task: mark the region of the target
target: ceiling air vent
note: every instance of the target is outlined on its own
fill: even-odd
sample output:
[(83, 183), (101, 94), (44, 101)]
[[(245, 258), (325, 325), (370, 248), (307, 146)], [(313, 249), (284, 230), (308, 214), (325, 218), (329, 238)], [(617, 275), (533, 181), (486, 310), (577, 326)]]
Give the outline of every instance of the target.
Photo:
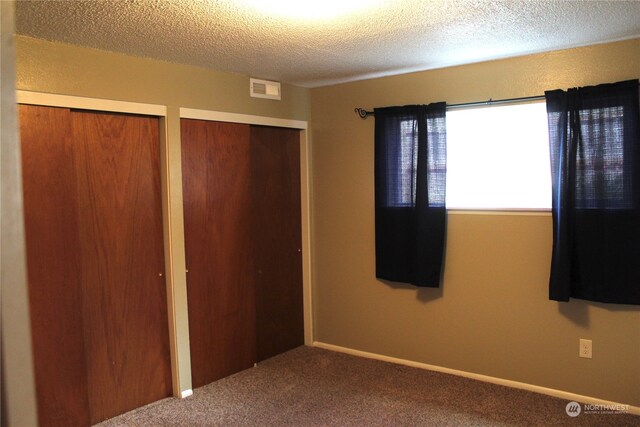
[(281, 84), (278, 82), (250, 78), (250, 97), (265, 98), (270, 99), (281, 100)]

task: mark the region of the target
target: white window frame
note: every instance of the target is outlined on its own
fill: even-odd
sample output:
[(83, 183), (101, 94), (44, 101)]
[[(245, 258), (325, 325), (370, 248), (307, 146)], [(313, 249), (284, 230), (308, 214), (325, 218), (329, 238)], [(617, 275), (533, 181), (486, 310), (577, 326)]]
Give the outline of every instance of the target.
[[(449, 109), (447, 113), (447, 206), (448, 212), (463, 213), (478, 213), (495, 214), (499, 213), (514, 214), (533, 214), (550, 215), (551, 209), (551, 178), (550, 163), (548, 155), (548, 131), (546, 123), (546, 107), (544, 99), (535, 101), (483, 106), (473, 106), (461, 108)], [(497, 109), (536, 105), (537, 106), (525, 108), (544, 108), (544, 130), (540, 129), (538, 135), (544, 138), (544, 149), (547, 156), (542, 160), (547, 164), (548, 175), (544, 182), (548, 189), (548, 205), (544, 206), (537, 205), (525, 206), (506, 205), (498, 206), (490, 204), (460, 203), (459, 198), (452, 203), (450, 201), (450, 195), (452, 187), (451, 173), (458, 173), (456, 163), (451, 164), (451, 159), (462, 155), (457, 152), (465, 147), (456, 147), (451, 144), (451, 135), (455, 135), (456, 131), (451, 130), (452, 115), (467, 115), (473, 111), (484, 112), (488, 109)], [(483, 140), (474, 140), (464, 144), (478, 144), (482, 148)], [(476, 175), (481, 174), (483, 169), (487, 168), (486, 162)], [(469, 155), (475, 159), (478, 157), (469, 149)], [(467, 177), (463, 180), (473, 179)], [(518, 140), (512, 143), (518, 144)], [(463, 118), (458, 118), (456, 122)]]

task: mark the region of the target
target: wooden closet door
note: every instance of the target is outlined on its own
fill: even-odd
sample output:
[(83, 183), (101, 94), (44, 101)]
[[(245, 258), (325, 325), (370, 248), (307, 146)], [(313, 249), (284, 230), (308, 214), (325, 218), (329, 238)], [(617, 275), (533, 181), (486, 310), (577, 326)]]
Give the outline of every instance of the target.
[(88, 112), (54, 108), (20, 106), (23, 155), (27, 256), (38, 405), (41, 425), (89, 425), (170, 395), (171, 381), (166, 294), (163, 272), (163, 251), (160, 194), (158, 120), (154, 118), (117, 114)]
[(91, 422), (95, 423), (168, 396), (171, 392), (171, 376), (163, 247), (162, 216), (159, 164), (159, 122), (157, 118), (129, 115), (78, 111), (71, 114), (76, 156), (76, 185), (78, 193), (78, 230), (81, 237), (79, 247), (82, 267), (83, 317)]
[(250, 162), (249, 129), (248, 125), (182, 119), (181, 126), (182, 162), (186, 263), (188, 268), (187, 281), (192, 379), (193, 386), (198, 387), (252, 366), (255, 362), (255, 312), (252, 269)]
[(253, 235), (253, 252), (256, 300), (257, 360), (261, 361), (304, 344), (303, 298), (302, 293), (301, 213), (300, 178), (300, 134), (299, 130), (271, 127), (251, 126), (252, 207)]
[(77, 195), (70, 109), (21, 105), (19, 109), (23, 182), (25, 230), (33, 356), (39, 421), (41, 426), (81, 426), (90, 424), (90, 420), (82, 318), (82, 303), (79, 242), (77, 223)]

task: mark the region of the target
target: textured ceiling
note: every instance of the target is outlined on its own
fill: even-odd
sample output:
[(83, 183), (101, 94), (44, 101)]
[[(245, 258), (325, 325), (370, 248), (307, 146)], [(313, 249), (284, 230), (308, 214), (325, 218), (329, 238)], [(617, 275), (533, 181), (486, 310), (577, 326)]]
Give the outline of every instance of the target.
[[(255, 6), (248, 0), (104, 0), (30, 1), (18, 0), (16, 7), (17, 33), (33, 37), (232, 72), (312, 87), (372, 77), (436, 68), (630, 38), (640, 37), (640, 1), (496, 0), (340, 0), (332, 3), (357, 6), (366, 3), (372, 5), (370, 9), (352, 10), (331, 18), (322, 10), (306, 9), (307, 16), (286, 17), (272, 0), (263, 0)], [(294, 5), (328, 5), (332, 0), (296, 0)]]

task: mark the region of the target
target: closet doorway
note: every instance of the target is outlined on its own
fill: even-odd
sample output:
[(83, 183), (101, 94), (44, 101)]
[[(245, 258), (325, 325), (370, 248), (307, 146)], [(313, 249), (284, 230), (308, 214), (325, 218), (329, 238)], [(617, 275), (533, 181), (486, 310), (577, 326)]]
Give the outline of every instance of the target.
[(187, 280), (192, 381), (194, 387), (198, 387), (252, 366), (257, 362), (304, 344), (300, 156), (300, 130), (265, 126), (191, 119), (181, 119), (182, 164)]
[(19, 105), (22, 153), (25, 223), (31, 319), (39, 425), (90, 425), (171, 395), (171, 375), (164, 263), (159, 157), (159, 119), (155, 117), (31, 105)]

